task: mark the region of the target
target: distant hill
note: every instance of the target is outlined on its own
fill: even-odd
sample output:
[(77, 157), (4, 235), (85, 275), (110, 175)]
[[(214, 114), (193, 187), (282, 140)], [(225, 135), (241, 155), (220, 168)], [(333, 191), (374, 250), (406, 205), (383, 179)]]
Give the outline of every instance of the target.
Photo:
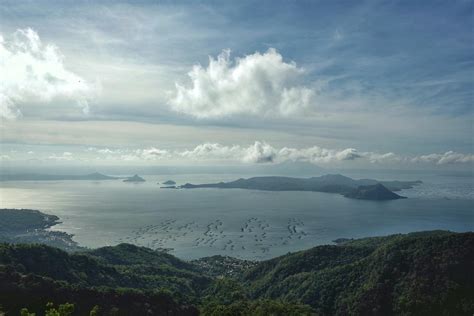
[(175, 185), (176, 183), (176, 182), (172, 180), (168, 180), (164, 182), (161, 184), (168, 185)]
[(68, 254), (58, 249), (42, 245), (20, 245), (0, 244), (0, 302), (7, 315), (18, 315), (20, 308), (25, 307), (39, 314), (47, 302), (61, 303), (68, 302), (75, 304), (75, 315), (87, 315), (94, 305), (99, 305), (105, 316), (113, 313), (119, 315), (199, 315), (230, 315), (372, 315), (376, 316), (407, 315), (471, 315), (474, 308), (474, 275), (471, 271), (474, 264), (474, 233), (454, 233), (443, 231), (433, 231), (345, 241), (337, 245), (320, 246), (260, 262), (253, 262), (218, 256), (187, 262), (168, 254), (127, 244)]
[(126, 178), (126, 179), (122, 181), (124, 182), (145, 182), (146, 180), (136, 174), (134, 176)]
[(379, 184), (365, 186), (361, 186), (349, 192), (344, 195), (346, 197), (355, 199), (372, 200), (387, 200), (402, 199), (406, 198), (395, 193), (389, 190), (382, 184), (378, 183)]
[(96, 172), (91, 174), (81, 175), (59, 175), (37, 174), (32, 173), (26, 174), (4, 174), (0, 175), (0, 181), (50, 181), (73, 180), (112, 180), (119, 179), (118, 177), (114, 177), (101, 174), (101, 173)]
[(363, 179), (357, 180), (338, 174), (331, 174), (318, 177), (306, 178), (299, 178), (272, 176), (256, 177), (246, 179), (242, 178), (231, 182), (225, 182), (206, 184), (193, 184), (187, 183), (179, 187), (184, 189), (203, 188), (221, 188), (228, 189), (233, 188), (274, 191), (309, 191), (347, 194), (361, 186), (368, 186), (375, 185), (379, 183), (390, 190), (397, 191), (410, 188), (423, 182), (420, 181), (379, 181), (371, 179)]

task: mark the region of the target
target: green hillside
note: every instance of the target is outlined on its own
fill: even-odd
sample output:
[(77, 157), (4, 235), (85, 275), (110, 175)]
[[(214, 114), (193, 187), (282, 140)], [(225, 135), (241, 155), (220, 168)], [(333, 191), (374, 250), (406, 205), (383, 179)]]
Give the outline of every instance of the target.
[[(0, 244), (0, 304), (7, 315), (18, 315), (23, 306), (41, 316), (47, 302), (62, 304), (68, 302), (75, 305), (75, 315), (86, 315), (97, 304), (103, 315), (206, 315), (472, 315), (474, 308), (474, 276), (471, 271), (474, 266), (474, 233), (457, 233), (435, 231), (352, 240), (335, 245), (321, 246), (257, 263), (248, 263), (218, 257), (192, 262), (185, 262), (169, 254), (127, 244), (73, 253), (42, 245), (22, 245)], [(232, 269), (238, 268), (239, 273), (226, 274), (226, 263)], [(213, 270), (213, 262), (218, 266)]]
[(470, 315), (474, 309), (474, 275), (470, 272), (474, 266), (474, 233), (457, 234), (442, 232), (427, 232), (393, 236), (382, 238), (370, 238), (352, 241), (340, 246), (322, 246), (267, 261), (247, 272), (244, 281), (250, 288), (251, 297), (276, 298), (304, 303), (312, 306), (321, 315), (401, 315)]

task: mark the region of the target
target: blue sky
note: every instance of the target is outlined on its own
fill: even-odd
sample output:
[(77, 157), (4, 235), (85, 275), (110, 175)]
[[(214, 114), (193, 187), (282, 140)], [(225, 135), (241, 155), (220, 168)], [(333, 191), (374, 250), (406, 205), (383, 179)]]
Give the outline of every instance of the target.
[(430, 165), (435, 168), (450, 165), (472, 168), (473, 157), (473, 1), (226, 1), (134, 1), (129, 3), (114, 1), (0, 1), (0, 31), (2, 38), (2, 57), (0, 101), (2, 156), (5, 163), (30, 161), (32, 153), (44, 162), (169, 164), (176, 160), (182, 163), (276, 163), (290, 160), (342, 166)]

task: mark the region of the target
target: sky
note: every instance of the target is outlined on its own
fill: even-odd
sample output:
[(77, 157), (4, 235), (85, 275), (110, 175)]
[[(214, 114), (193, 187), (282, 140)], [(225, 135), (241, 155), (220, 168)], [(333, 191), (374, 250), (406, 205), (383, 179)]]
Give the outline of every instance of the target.
[(324, 167), (359, 168), (449, 168), (472, 169), (474, 165), (473, 115), (474, 67), (473, 1), (106, 1), (0, 1), (0, 161), (2, 165), (195, 165), (251, 165), (302, 162)]

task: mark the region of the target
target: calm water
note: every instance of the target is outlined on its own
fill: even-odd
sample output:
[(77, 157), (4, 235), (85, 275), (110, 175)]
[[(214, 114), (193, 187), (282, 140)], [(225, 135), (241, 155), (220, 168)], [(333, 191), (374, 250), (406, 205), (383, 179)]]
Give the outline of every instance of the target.
[(39, 182), (29, 181), (0, 183), (0, 207), (37, 209), (60, 217), (63, 223), (53, 228), (73, 234), (75, 239), (82, 246), (95, 247), (127, 242), (154, 248), (172, 248), (171, 253), (185, 259), (221, 254), (244, 258), (259, 259), (268, 258), (321, 244), (326, 244), (337, 238), (344, 237), (353, 238), (423, 230), (442, 229), (457, 231), (474, 231), (474, 198), (473, 179), (469, 177), (452, 177), (432, 175), (415, 176), (411, 175), (387, 175), (379, 174), (377, 179), (420, 179), (425, 182), (422, 186), (401, 192), (410, 199), (382, 202), (351, 200), (336, 194), (309, 192), (267, 192), (263, 191), (210, 189), (180, 190), (160, 189), (156, 182), (172, 179), (181, 184), (187, 182), (198, 183), (233, 180), (239, 177), (235, 175), (207, 175), (143, 176), (149, 181), (140, 184), (124, 183), (120, 181), (77, 181)]

